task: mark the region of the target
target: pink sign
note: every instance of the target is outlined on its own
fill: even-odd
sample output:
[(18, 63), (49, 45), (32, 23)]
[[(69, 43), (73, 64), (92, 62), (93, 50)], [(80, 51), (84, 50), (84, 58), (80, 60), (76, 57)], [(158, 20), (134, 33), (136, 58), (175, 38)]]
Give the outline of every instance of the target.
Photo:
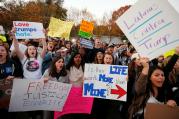
[(91, 110), (93, 102), (93, 98), (89, 97), (91, 98), (87, 97), (82, 97), (82, 87), (72, 87), (67, 100), (63, 108), (63, 110), (64, 111), (60, 112), (55, 111), (54, 114), (54, 119), (59, 119), (57, 118), (65, 114), (74, 113), (81, 113), (90, 114), (91, 112)]

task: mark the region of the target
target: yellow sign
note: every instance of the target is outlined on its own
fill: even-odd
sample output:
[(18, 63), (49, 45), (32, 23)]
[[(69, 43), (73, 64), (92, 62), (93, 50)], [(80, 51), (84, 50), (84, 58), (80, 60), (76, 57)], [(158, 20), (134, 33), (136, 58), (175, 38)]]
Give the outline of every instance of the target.
[(170, 56), (174, 55), (175, 51), (174, 49), (169, 51), (168, 50), (165, 54), (164, 52), (164, 58), (168, 58), (166, 57)]
[(7, 40), (5, 36), (0, 35), (0, 40), (4, 42), (8, 41)]
[(49, 28), (48, 36), (53, 37), (57, 37), (66, 38), (64, 39), (69, 40), (70, 33), (73, 25), (75, 23), (73, 22), (62, 21), (62, 20), (51, 17), (50, 21)]
[(87, 22), (89, 21), (82, 20), (80, 27), (80, 31), (87, 32), (88, 33), (92, 33), (93, 32), (94, 24), (91, 22)]

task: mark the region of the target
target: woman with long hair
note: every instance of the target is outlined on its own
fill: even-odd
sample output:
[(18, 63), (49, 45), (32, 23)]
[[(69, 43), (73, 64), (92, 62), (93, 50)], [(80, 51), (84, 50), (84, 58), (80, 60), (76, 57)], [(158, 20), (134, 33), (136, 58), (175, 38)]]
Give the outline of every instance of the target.
[(67, 65), (67, 69), (69, 72), (69, 80), (72, 85), (77, 87), (81, 87), (83, 86), (84, 70), (84, 62), (83, 62), (81, 54), (78, 52), (73, 52), (71, 55), (71, 57), (68, 64)]
[(99, 64), (103, 64), (104, 53), (100, 51), (98, 51), (95, 56), (94, 62), (92, 63)]
[(49, 69), (47, 69), (42, 77), (43, 80), (44, 78), (44, 81), (48, 81), (48, 80), (60, 82), (65, 83), (69, 83), (69, 79), (67, 71), (65, 67), (64, 59), (60, 56), (56, 57), (53, 59), (53, 60), (51, 65)]
[(132, 103), (130, 107), (129, 108), (129, 119), (143, 119), (144, 117), (145, 107), (147, 103), (155, 103), (160, 104), (165, 103), (170, 106), (176, 106), (176, 102), (173, 100), (167, 100), (168, 96), (167, 98), (165, 94), (165, 90), (163, 89), (165, 78), (164, 72), (162, 68), (160, 67), (150, 67), (149, 69), (149, 62), (148, 58), (140, 58), (140, 62), (143, 67), (142, 71), (138, 79), (136, 80), (135, 85), (135, 95)]
[[(45, 83), (50, 80), (51, 81), (53, 81), (65, 83), (69, 83), (69, 78), (68, 73), (65, 67), (65, 63), (63, 57), (59, 56), (55, 57), (54, 58), (49, 69), (46, 70), (42, 77), (42, 81), (43, 79)], [(49, 119), (53, 118), (53, 112), (47, 111), (43, 111), (43, 119)]]

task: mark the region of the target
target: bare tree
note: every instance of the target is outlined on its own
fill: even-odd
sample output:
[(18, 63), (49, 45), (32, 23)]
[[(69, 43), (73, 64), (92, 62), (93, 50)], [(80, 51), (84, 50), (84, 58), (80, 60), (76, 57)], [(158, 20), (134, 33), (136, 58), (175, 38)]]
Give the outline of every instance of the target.
[(87, 9), (80, 10), (76, 8), (74, 8), (70, 7), (72, 8), (68, 9), (67, 15), (67, 19), (71, 21), (74, 21), (76, 24), (77, 25), (78, 23), (79, 25), (82, 20), (83, 19), (89, 21), (94, 21), (93, 15), (88, 11), (87, 10)]

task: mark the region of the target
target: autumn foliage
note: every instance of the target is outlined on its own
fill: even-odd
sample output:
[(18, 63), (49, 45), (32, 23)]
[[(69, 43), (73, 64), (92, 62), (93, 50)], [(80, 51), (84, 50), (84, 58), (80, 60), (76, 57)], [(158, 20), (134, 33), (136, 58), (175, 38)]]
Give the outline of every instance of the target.
[[(121, 36), (124, 34), (123, 33), (118, 26), (117, 27), (116, 21), (126, 10), (130, 8), (130, 6), (124, 6), (113, 12), (111, 16), (106, 17), (106, 15), (104, 15), (105, 19), (102, 20), (103, 24), (97, 24), (97, 21), (94, 20), (92, 14), (90, 13), (86, 10), (80, 11), (82, 12), (78, 11), (71, 10), (71, 17), (69, 16), (71, 18), (67, 18), (67, 10), (66, 9), (62, 7), (63, 1), (64, 0), (56, 0), (57, 2), (52, 1), (54, 0), (45, 0), (45, 2), (40, 1), (42, 0), (37, 0), (36, 2), (32, 1), (28, 2), (23, 2), (21, 1), (17, 3), (17, 0), (11, 0), (11, 2), (5, 2), (4, 5), (0, 6), (0, 25), (3, 25), (4, 29), (9, 30), (12, 28), (12, 22), (15, 21), (24, 21), (39, 22), (43, 23), (45, 29), (49, 26), (50, 17), (53, 17), (58, 18), (65, 21), (66, 20), (73, 20), (73, 18), (79, 19), (83, 18), (88, 19), (86, 18), (90, 18), (90, 21), (94, 23), (94, 27), (93, 34), (99, 36), (105, 35), (112, 36)], [(75, 24), (77, 25), (74, 25), (71, 32), (71, 36), (77, 36), (79, 29), (79, 24)]]
[(65, 20), (67, 16), (66, 14), (67, 10), (61, 7), (61, 4), (63, 3), (58, 2), (58, 3), (35, 1), (37, 2), (30, 2), (26, 3), (22, 2), (16, 3), (16, 1), (12, 1), (14, 2), (6, 3), (0, 7), (0, 24), (4, 26), (5, 29), (11, 29), (12, 27), (12, 21), (26, 21), (39, 22), (43, 23), (45, 28), (48, 27), (49, 21), (51, 16)]

